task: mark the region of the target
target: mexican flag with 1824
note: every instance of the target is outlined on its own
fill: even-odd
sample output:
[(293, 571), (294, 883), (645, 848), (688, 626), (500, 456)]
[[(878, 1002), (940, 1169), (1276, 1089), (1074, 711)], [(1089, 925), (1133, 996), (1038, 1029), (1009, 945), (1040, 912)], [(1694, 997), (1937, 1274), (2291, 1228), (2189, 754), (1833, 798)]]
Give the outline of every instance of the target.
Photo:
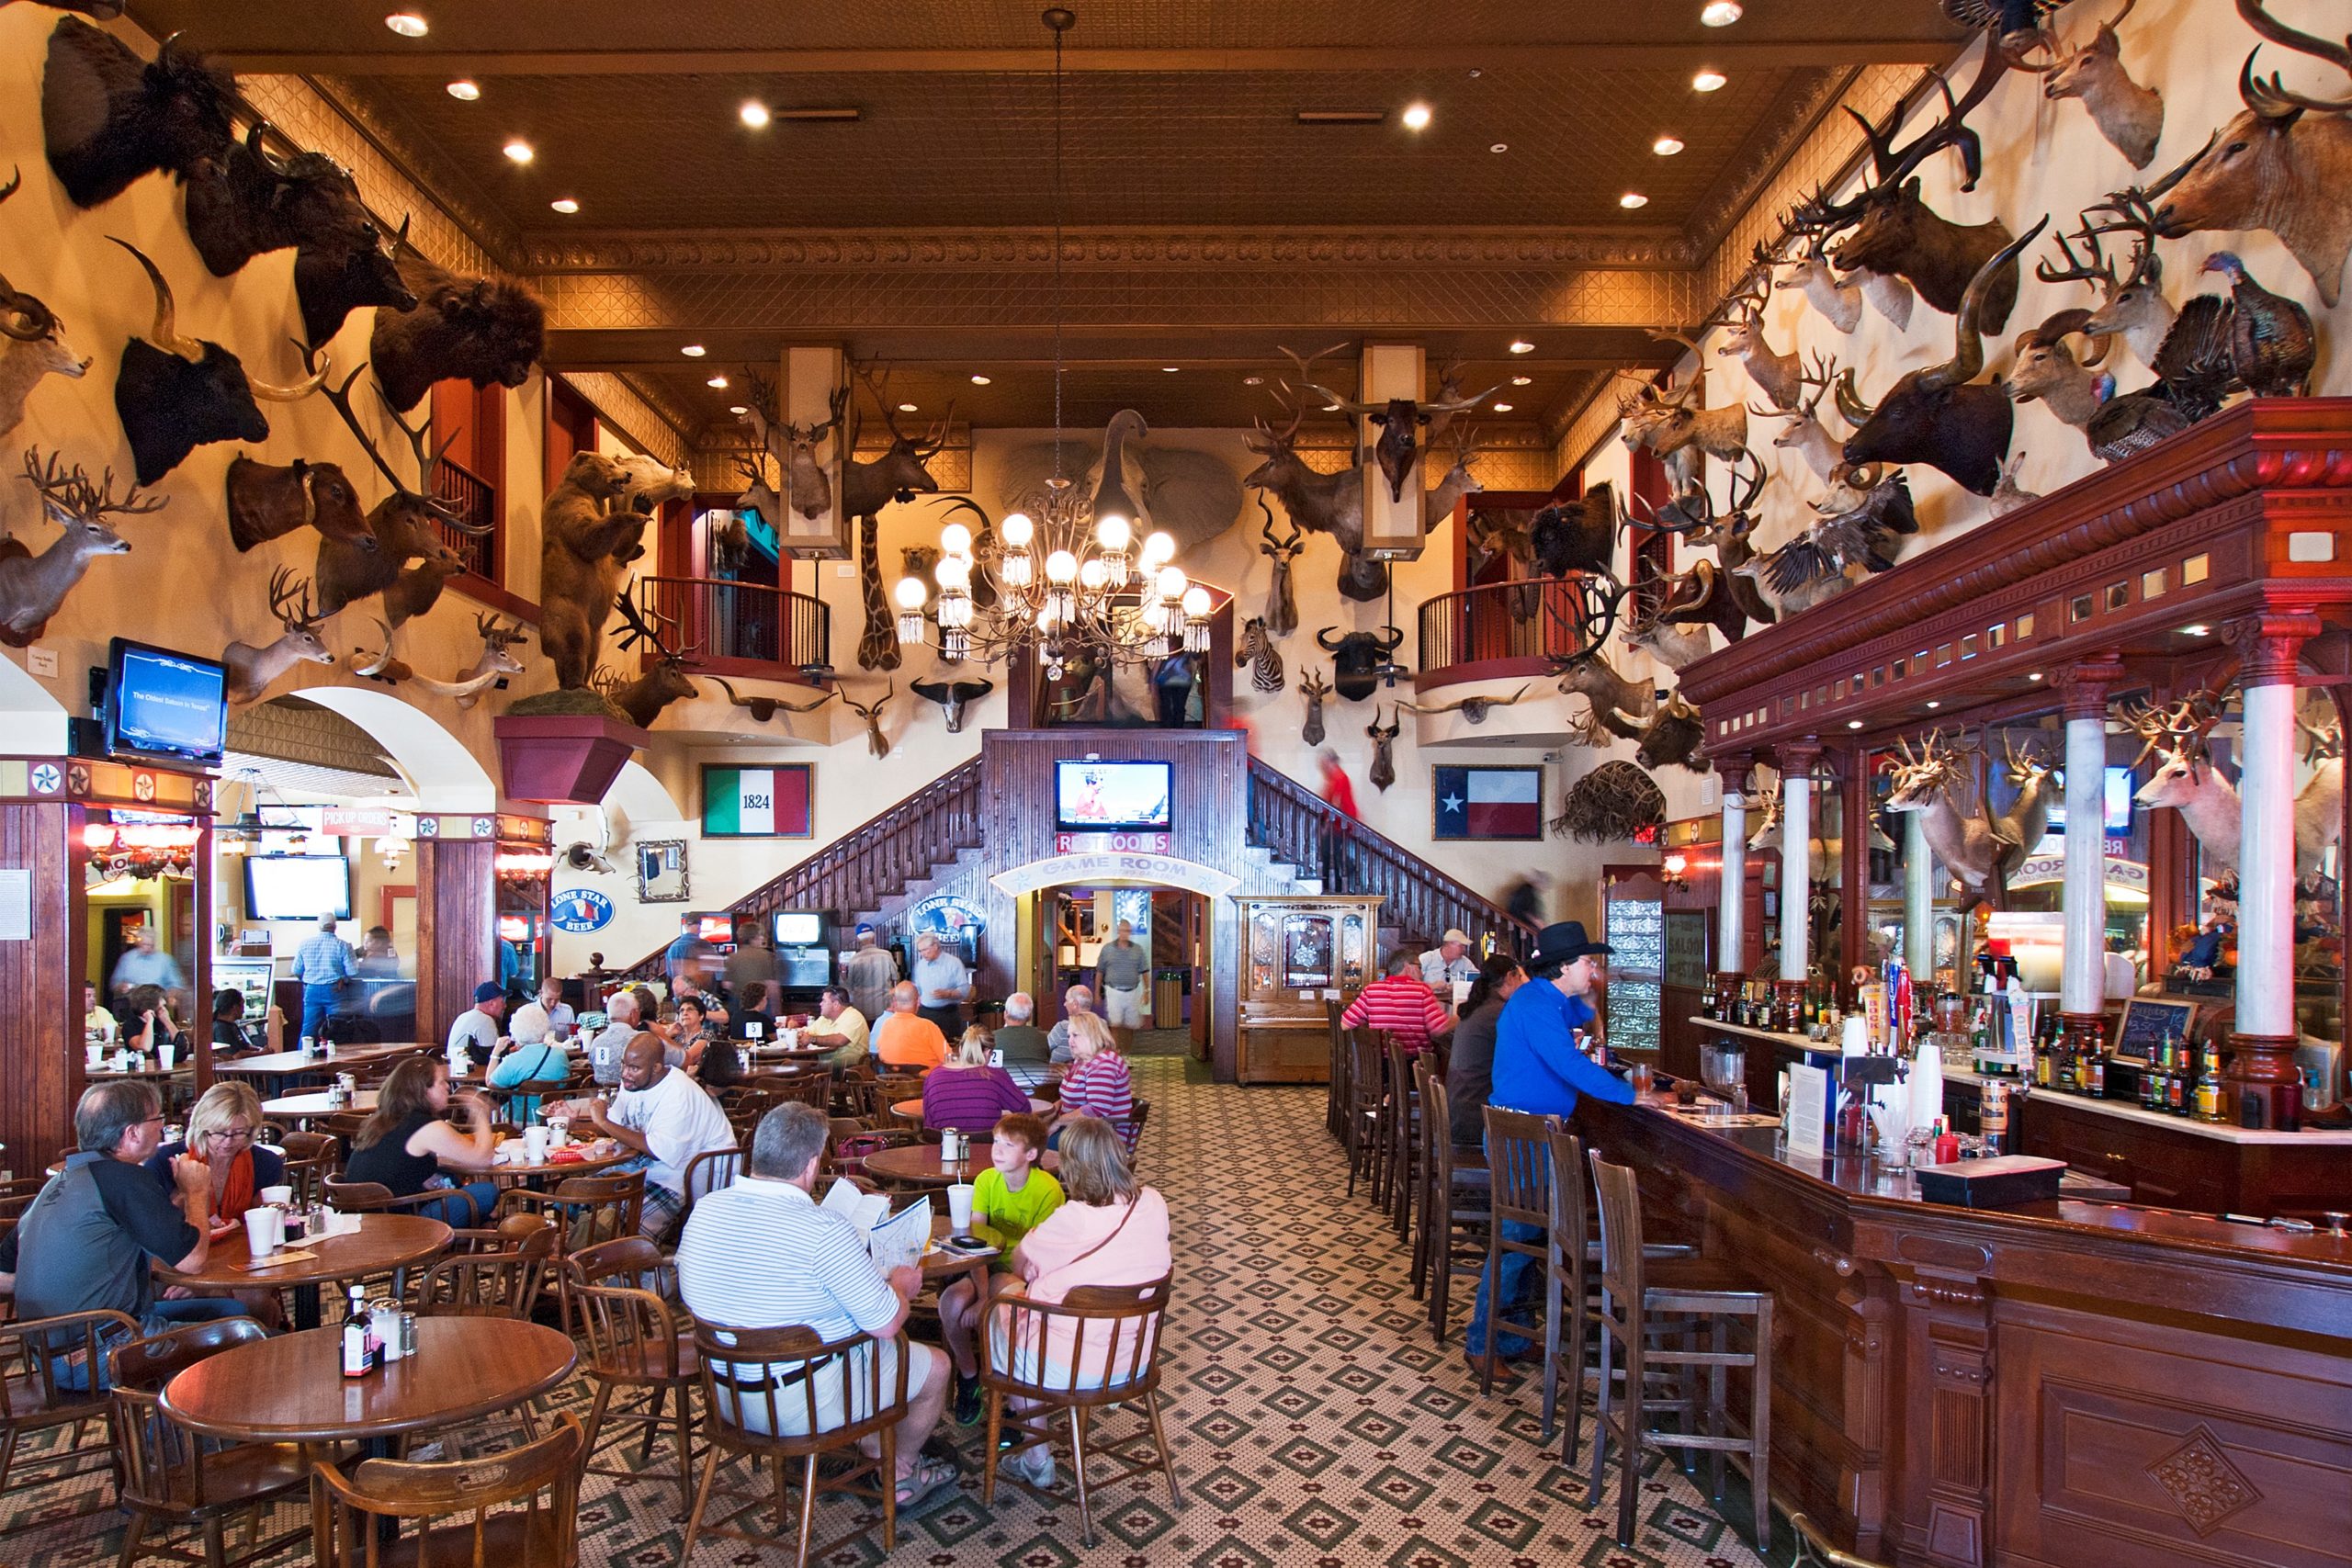
[(810, 832), (809, 771), (804, 764), (770, 768), (707, 767), (704, 771), (704, 831), (707, 836), (806, 836)]

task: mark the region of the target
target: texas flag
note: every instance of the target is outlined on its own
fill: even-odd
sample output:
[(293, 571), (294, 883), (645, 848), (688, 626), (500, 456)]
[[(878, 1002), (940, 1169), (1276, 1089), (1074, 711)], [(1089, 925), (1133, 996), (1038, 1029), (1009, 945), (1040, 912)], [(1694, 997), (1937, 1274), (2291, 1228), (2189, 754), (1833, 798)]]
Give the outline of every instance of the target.
[(1535, 839), (1541, 835), (1541, 768), (1531, 767), (1440, 766), (1434, 767), (1435, 807), (1435, 837), (1442, 840)]

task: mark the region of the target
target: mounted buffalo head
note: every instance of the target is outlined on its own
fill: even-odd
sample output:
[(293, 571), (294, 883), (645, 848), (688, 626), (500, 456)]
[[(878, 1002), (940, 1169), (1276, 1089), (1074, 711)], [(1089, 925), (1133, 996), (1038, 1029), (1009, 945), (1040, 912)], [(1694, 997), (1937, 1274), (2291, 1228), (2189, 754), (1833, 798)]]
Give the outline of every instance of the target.
[(1611, 486), (1602, 482), (1577, 500), (1555, 502), (1538, 511), (1531, 527), (1530, 543), (1532, 563), (1540, 575), (1558, 578), (1572, 570), (1604, 572), (1611, 570), (1614, 547), (1622, 524)]
[(245, 137), (200, 167), (187, 182), (186, 216), (190, 236), (214, 276), (230, 276), (258, 254), (298, 247), (297, 290), (301, 293), (307, 263), (322, 258), (331, 265), (308, 268), (314, 285), (331, 280), (355, 260), (372, 256), (379, 298), (350, 301), (330, 318), (305, 298), (305, 328), (309, 341), (318, 344), (333, 334), (352, 304), (368, 303), (411, 309), (416, 299), (401, 283), (381, 231), (363, 203), (353, 177), (340, 164), (322, 153), (302, 151), (280, 161), (265, 146), (267, 122), (255, 121)]
[(232, 543), (241, 553), (306, 526), (315, 527), (324, 537), (346, 541), (372, 552), (376, 544), (356, 489), (337, 464), (298, 459), (289, 465), (268, 465), (242, 455), (232, 461), (226, 478), (226, 507)]
[(1907, 373), (1873, 407), (1860, 400), (1850, 369), (1838, 385), (1839, 411), (1858, 427), (1842, 450), (1848, 463), (1928, 463), (1976, 494), (1988, 495), (1995, 490), (2012, 434), (2014, 408), (2001, 383), (1972, 384), (1984, 365), (1982, 340), (1984, 303), (1997, 277), (2013, 275), (2016, 257), (2049, 224), (2047, 215), (2025, 235), (2008, 243), (1984, 263), (1970, 284), (1957, 313), (1954, 356), (1943, 364)]
[(404, 411), (415, 405), (437, 380), (464, 378), (477, 387), (521, 387), (545, 351), (545, 307), (537, 295), (518, 280), (453, 274), (403, 244), (397, 260), (401, 280), (418, 303), (408, 311), (379, 310), (371, 337), (371, 359), (391, 407)]
[(1641, 732), (1634, 758), (1644, 769), (1653, 772), (1667, 766), (1679, 766), (1695, 772), (1703, 771), (1695, 758), (1705, 736), (1699, 708), (1683, 701), (1679, 695), (1670, 696), (1649, 719)]
[(962, 680), (952, 682), (911, 682), (911, 690), (919, 696), (941, 706), (948, 733), (960, 733), (968, 705), (989, 694), (993, 689), (993, 682), (986, 680)]
[(294, 401), (317, 390), (325, 379), (325, 365), (303, 382), (286, 387), (250, 379), (237, 357), (218, 344), (179, 336), (175, 328), (175, 304), (168, 286), (152, 260), (126, 242), (116, 239), (147, 271), (157, 299), (151, 342), (135, 337), (127, 341), (115, 388), (115, 405), (134, 455), (137, 480), (153, 485), (184, 460), (197, 446), (222, 441), (257, 443), (266, 438), (270, 428), (255, 400)]
[(236, 91), (233, 78), (180, 43), (178, 34), (165, 39), (153, 63), (143, 62), (120, 40), (76, 17), (62, 17), (51, 37), (42, 86), (42, 117), (49, 163), (73, 202), (86, 209), (115, 197), (145, 174), (163, 169), (187, 179), (232, 144), (232, 111)]
[[(398, 247), (405, 243), (408, 222), (404, 219), (400, 231), (386, 243), (374, 240), (343, 248), (305, 243), (298, 249), (294, 270), (296, 289), (308, 342), (322, 345), (338, 332), (352, 310), (368, 306), (395, 312), (412, 310), (418, 300), (404, 280), (395, 259)], [(379, 232), (371, 220), (366, 232), (372, 236)]]
[(1392, 656), (1404, 637), (1401, 628), (1390, 626), (1380, 632), (1352, 632), (1335, 636), (1337, 628), (1326, 627), (1317, 634), (1318, 645), (1333, 656), (1333, 688), (1341, 699), (1357, 702), (1372, 695), (1380, 679), (1396, 673)]

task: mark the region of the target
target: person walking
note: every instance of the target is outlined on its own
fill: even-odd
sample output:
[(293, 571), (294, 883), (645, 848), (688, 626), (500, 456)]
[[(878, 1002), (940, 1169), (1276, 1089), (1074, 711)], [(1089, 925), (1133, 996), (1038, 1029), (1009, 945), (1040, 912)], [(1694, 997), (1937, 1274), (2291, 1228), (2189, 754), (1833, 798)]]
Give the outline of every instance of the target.
[(870, 924), (862, 923), (855, 928), (854, 950), (842, 960), (840, 977), (853, 1006), (870, 1024), (877, 1022), (888, 1009), (891, 988), (900, 981), (898, 961), (889, 950), (877, 944), (876, 929)]
[(1110, 1025), (1115, 1043), (1123, 1053), (1131, 1050), (1136, 1033), (1142, 1024), (1144, 1003), (1151, 969), (1149, 950), (1134, 940), (1133, 922), (1123, 919), (1117, 922), (1115, 940), (1099, 949), (1097, 965), (1097, 983), (1104, 1021)]

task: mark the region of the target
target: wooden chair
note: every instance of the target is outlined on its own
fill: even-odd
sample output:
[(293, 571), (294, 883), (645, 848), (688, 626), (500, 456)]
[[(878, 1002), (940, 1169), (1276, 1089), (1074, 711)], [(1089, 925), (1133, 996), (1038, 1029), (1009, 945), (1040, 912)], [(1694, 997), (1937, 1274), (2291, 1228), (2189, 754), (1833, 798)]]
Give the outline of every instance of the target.
[(339, 1212), (357, 1213), (414, 1213), (424, 1207), (453, 1200), (463, 1202), (470, 1217), (464, 1228), (480, 1227), (487, 1217), (462, 1187), (397, 1196), (381, 1183), (344, 1181), (329, 1177), (322, 1180), (324, 1201)]
[(1450, 1134), (1450, 1105), (1444, 1083), (1423, 1062), (1415, 1066), (1422, 1079), (1422, 1134), (1425, 1178), (1415, 1267), (1419, 1280), (1425, 1283), (1432, 1340), (1442, 1345), (1450, 1330), (1451, 1291), (1455, 1275), (1476, 1278), (1483, 1267), (1491, 1213), (1484, 1153), (1453, 1145)]
[(1381, 1168), (1385, 1073), (1381, 1053), (1365, 1030), (1351, 1031), (1350, 1048), (1350, 1114), (1344, 1141), (1350, 1162), (1348, 1196), (1352, 1198), (1360, 1176), (1377, 1190)]
[[(769, 1501), (752, 1495), (714, 1524), (705, 1524), (719, 1465), (729, 1457), (745, 1458), (774, 1473), (774, 1504), (779, 1522), (793, 1516), (785, 1475), (792, 1461), (800, 1465), (796, 1565), (800, 1568), (867, 1534), (871, 1515), (835, 1541), (811, 1547), (817, 1495), (827, 1491), (879, 1503), (884, 1555), (894, 1551), (897, 1517), (895, 1428), (907, 1414), (909, 1343), (904, 1334), (884, 1342), (864, 1334), (829, 1344), (808, 1327), (739, 1328), (694, 1318), (695, 1353), (704, 1403), (707, 1451), (678, 1562), (691, 1560), (696, 1538), (705, 1531), (767, 1545), (775, 1536), (735, 1528), (735, 1521)], [(820, 1480), (819, 1461), (828, 1455), (848, 1459), (848, 1469)], [(820, 1400), (836, 1404), (842, 1424), (820, 1431)], [(876, 1438), (879, 1456), (868, 1458), (856, 1446), (868, 1436)], [(779, 1435), (789, 1425), (808, 1435)]]
[(517, 1123), (527, 1123), (537, 1115), (540, 1105), (546, 1100), (560, 1100), (569, 1097), (572, 1089), (572, 1079), (568, 1076), (564, 1077), (526, 1080), (509, 1089), (492, 1090), (505, 1118)]
[[(1634, 1171), (1589, 1156), (1598, 1195), (1600, 1238), (1600, 1382), (1590, 1497), (1600, 1498), (1612, 1438), (1620, 1449), (1617, 1542), (1629, 1546), (1635, 1527), (1643, 1443), (1708, 1451), (1713, 1497), (1722, 1500), (1725, 1452), (1742, 1452), (1747, 1457), (1757, 1547), (1762, 1552), (1770, 1538), (1769, 1467), (1773, 1298), (1770, 1292), (1740, 1288), (1735, 1277), (1703, 1261), (1648, 1263), (1644, 1255), (1639, 1194)], [(1650, 1400), (1645, 1381), (1650, 1365), (1707, 1374), (1704, 1397)], [(1725, 1374), (1735, 1367), (1750, 1372), (1749, 1406), (1744, 1423), (1729, 1410)], [(1651, 1344), (1657, 1315), (1671, 1315), (1694, 1348)], [(1646, 1427), (1644, 1414), (1651, 1409), (1682, 1411), (1679, 1431)], [(1735, 1318), (1747, 1320), (1749, 1343), (1744, 1351), (1731, 1348), (1727, 1329)], [(1624, 1398), (1612, 1401), (1612, 1346), (1622, 1350)], [(1705, 1431), (1697, 1430), (1696, 1405), (1704, 1407)], [(1703, 1332), (1708, 1348), (1695, 1348)]]
[(1327, 1129), (1344, 1145), (1346, 1141), (1345, 1122), (1349, 1106), (1349, 1068), (1350, 1054), (1346, 1032), (1340, 1019), (1344, 1007), (1335, 999), (1325, 1002), (1329, 1034), (1329, 1056), (1327, 1075)]
[(1390, 1169), (1388, 1207), (1392, 1227), (1400, 1239), (1409, 1236), (1418, 1184), (1421, 1179), (1419, 1154), (1419, 1122), (1424, 1112), (1413, 1067), (1415, 1060), (1392, 1035), (1385, 1042), (1385, 1054), (1394, 1103), (1388, 1119), (1390, 1134), (1386, 1157)]
[(1148, 1100), (1139, 1098), (1132, 1100), (1130, 1114), (1126, 1117), (1109, 1119), (1114, 1129), (1118, 1133), (1128, 1154), (1132, 1164), (1141, 1135), (1148, 1122), (1151, 1107)]
[(640, 1234), (646, 1178), (641, 1170), (615, 1174), (570, 1177), (560, 1181), (549, 1190), (514, 1188), (502, 1194), (502, 1207), (511, 1213), (538, 1213), (558, 1228), (553, 1255), (559, 1258), (596, 1243)]
[[(138, 1321), (120, 1312), (101, 1310), (0, 1324), (0, 1498), (28, 1484), (48, 1485), (86, 1475), (116, 1463), (110, 1447), (85, 1447), (88, 1426), (95, 1421), (102, 1437), (107, 1435), (109, 1403), (102, 1377), (108, 1343), (137, 1336)], [(65, 1446), (41, 1455), (36, 1481), (11, 1488), (9, 1479), (22, 1438), (68, 1425), (74, 1428)], [(111, 1506), (111, 1500), (101, 1491), (71, 1517), (81, 1518)]]
[[(1086, 1429), (1089, 1413), (1106, 1404), (1139, 1406), (1148, 1425), (1091, 1451), (1122, 1465), (1099, 1486), (1159, 1470), (1166, 1478), (1173, 1507), (1183, 1506), (1158, 1408), (1159, 1340), (1171, 1280), (1165, 1278), (1141, 1286), (1074, 1286), (1060, 1303), (1049, 1304), (1015, 1297), (993, 1305), (979, 1376), (989, 1397), (982, 1501), (991, 1503), (1000, 1467), (1008, 1453), (1051, 1445), (1054, 1416), (1069, 1415), (1071, 1462), (1084, 1547), (1095, 1546), (1086, 1466), (1090, 1453)], [(1027, 1410), (1007, 1414), (1007, 1398), (1027, 1402)], [(1153, 1452), (1140, 1458), (1132, 1450), (1148, 1442)], [(1007, 1434), (1013, 1440), (1001, 1452), (998, 1440)]]
[[(311, 1487), (313, 1556), (317, 1568), (375, 1568), (379, 1562), (421, 1568), (574, 1568), (579, 1465), (583, 1436), (577, 1418), (566, 1413), (548, 1435), (498, 1454), (428, 1463), (371, 1458), (349, 1471), (324, 1461), (314, 1466)], [(419, 1522), (409, 1540), (379, 1538), (385, 1520), (398, 1532), (406, 1519)], [(435, 1528), (431, 1520), (459, 1514), (471, 1516), (469, 1521)]]
[(424, 1316), (484, 1316), (527, 1322), (534, 1317), (555, 1254), (560, 1227), (541, 1216), (511, 1214), (492, 1233), (476, 1233), (468, 1250), (439, 1258), (424, 1274), (412, 1299), (413, 1310)]
[(830, 1114), (832, 1094), (830, 1072), (819, 1070), (804, 1073), (784, 1074), (765, 1073), (754, 1076), (749, 1082), (752, 1091), (768, 1095), (774, 1104), (795, 1103), (805, 1104)]
[(707, 1151), (692, 1156), (683, 1175), (684, 1183), (684, 1204), (679, 1216), (681, 1226), (691, 1213), (695, 1203), (710, 1193), (730, 1185), (747, 1168), (748, 1153), (744, 1147)]
[(768, 1111), (784, 1102), (779, 1097), (767, 1090), (737, 1089), (730, 1091), (733, 1100), (724, 1107), (724, 1111), (740, 1145), (748, 1147), (759, 1122)]
[(559, 1266), (558, 1279), (562, 1279), (567, 1271), (563, 1265), (574, 1265), (592, 1280), (630, 1277), (639, 1289), (649, 1290), (673, 1305), (679, 1301), (674, 1259), (655, 1242), (641, 1235), (629, 1235), (571, 1252)]
[[(307, 1483), (309, 1458), (302, 1448), (293, 1444), (226, 1442), (199, 1436), (177, 1425), (160, 1406), (161, 1391), (178, 1371), (217, 1354), (266, 1337), (258, 1322), (242, 1317), (196, 1324), (115, 1347), (107, 1354), (111, 1393), (113, 1438), (121, 1507), (130, 1514), (119, 1563), (127, 1568), (153, 1553), (212, 1568), (259, 1560), (298, 1544), (306, 1532), (300, 1525), (267, 1539), (261, 1538), (262, 1511), (301, 1492)], [(159, 1526), (167, 1533), (175, 1527), (191, 1527), (202, 1536), (200, 1554), (147, 1536)], [(227, 1551), (224, 1524), (239, 1514), (248, 1516), (244, 1550), (232, 1557)]]
[[(633, 1251), (605, 1252), (627, 1243), (607, 1243), (591, 1263), (582, 1253), (562, 1261), (563, 1293), (587, 1350), (585, 1371), (596, 1389), (582, 1440), (582, 1472), (625, 1477), (647, 1474), (657, 1441), (666, 1433), (673, 1439), (679, 1486), (678, 1517), (689, 1513), (694, 1495), (694, 1387), (699, 1379), (690, 1318), (661, 1293), (639, 1285), (644, 1258)], [(631, 1428), (641, 1428), (643, 1442), (633, 1465), (598, 1467), (597, 1455), (617, 1439), (625, 1440)]]
[[(1522, 1257), (1538, 1275), (1548, 1269), (1550, 1256), (1551, 1182), (1549, 1134), (1558, 1121), (1505, 1110), (1490, 1104), (1483, 1108), (1492, 1218), (1482, 1277), (1488, 1304), (1487, 1340), (1481, 1359), (1481, 1392), (1490, 1394), (1498, 1342), (1506, 1334), (1549, 1342), (1552, 1325), (1510, 1317), (1500, 1293), (1500, 1267), (1506, 1256)], [(1533, 1239), (1519, 1239), (1508, 1234), (1512, 1224), (1532, 1228), (1537, 1233)]]
[(323, 1201), (326, 1179), (338, 1169), (342, 1156), (342, 1142), (331, 1134), (318, 1132), (297, 1131), (286, 1134), (281, 1141), (286, 1183), (293, 1188), (293, 1202), (304, 1206)]

